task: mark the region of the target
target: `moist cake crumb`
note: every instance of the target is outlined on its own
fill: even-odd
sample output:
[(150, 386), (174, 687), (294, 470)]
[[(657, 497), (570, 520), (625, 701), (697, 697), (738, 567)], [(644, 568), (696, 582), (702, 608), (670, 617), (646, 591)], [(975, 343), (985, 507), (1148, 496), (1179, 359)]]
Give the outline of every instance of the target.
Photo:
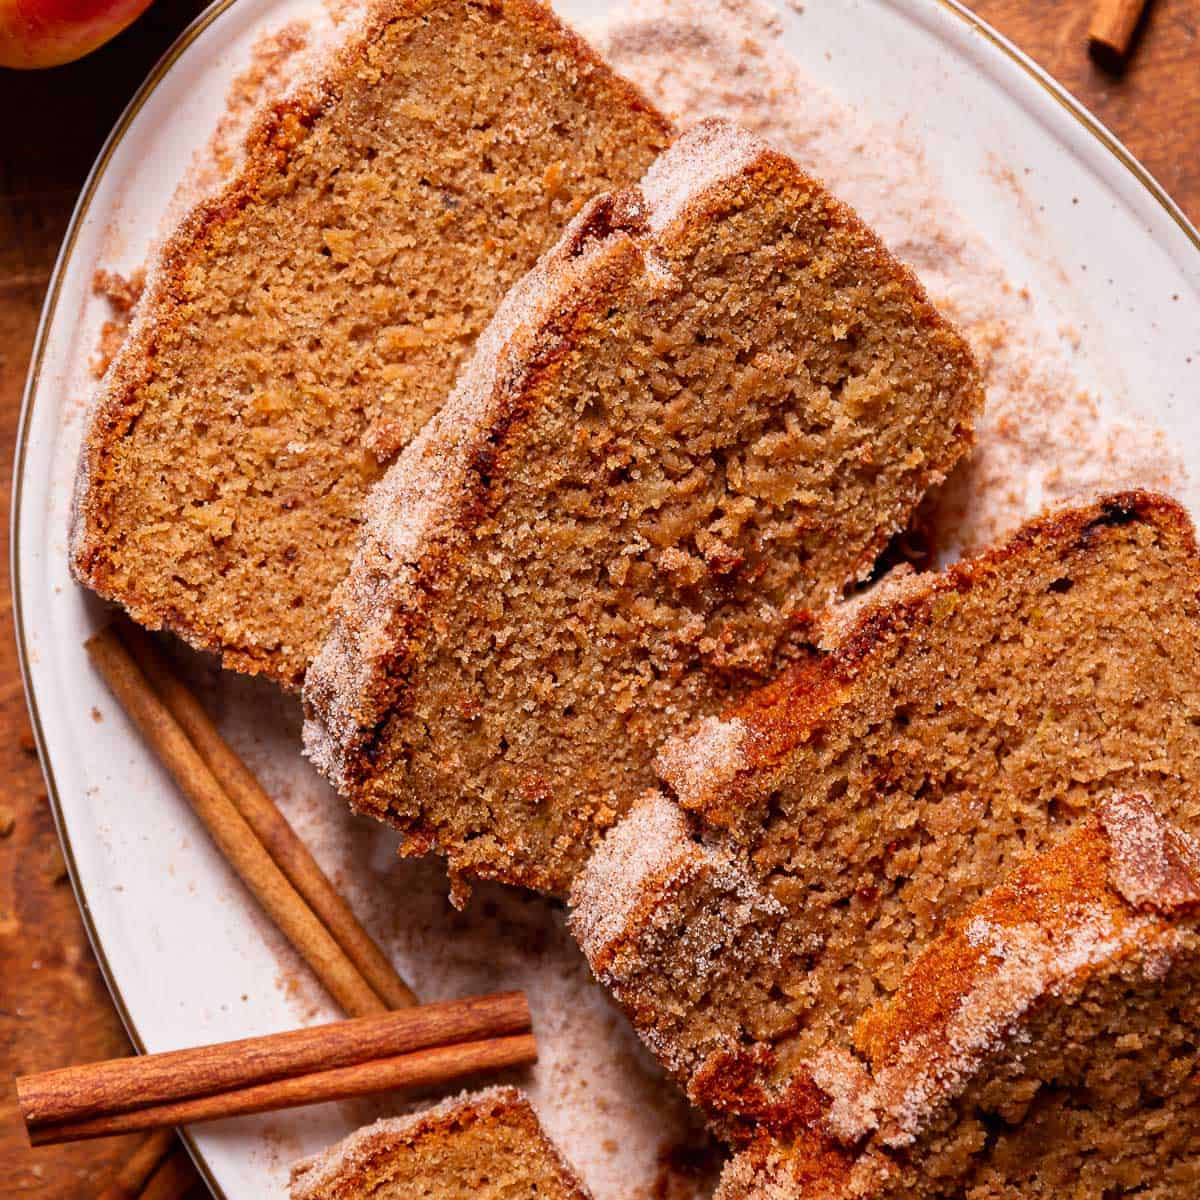
[(1159, 430), (1135, 414), (1137, 397), (1124, 394), (1117, 370), (1106, 372), (1101, 393), (1079, 383), (1080, 346), (1074, 330), (1051, 328), (1024, 286), (1009, 278), (999, 255), (951, 203), (919, 140), (901, 124), (874, 123), (850, 91), (834, 94), (805, 74), (782, 40), (779, 14), (759, 0), (626, 0), (596, 30), (596, 40), (608, 58), (681, 124), (714, 113), (734, 120), (783, 148), (857, 209), (895, 252), (914, 267), (934, 302), (962, 330), (981, 364), (989, 400), (978, 424), (978, 447), (945, 487), (930, 499), (925, 520), (943, 560), (986, 547), (1049, 504), (1074, 502), (1093, 491), (1141, 487), (1184, 496), (1189, 475), (1178, 453)]
[(445, 854), (460, 897), (465, 879), (487, 877), (562, 895), (599, 836), (653, 779), (651, 760), (658, 741), (806, 656), (813, 614), (865, 575), (925, 494), (967, 452), (982, 396), (971, 354), (915, 282), (857, 217), (788, 159), (726, 120), (697, 124), (652, 165), (639, 187), (595, 199), (505, 301), (449, 400), (370, 496), (364, 533), (349, 574), (334, 596), (334, 625), (305, 682), (307, 752), (357, 809), (390, 821), (404, 832), (406, 852)]
[[(1200, 1176), (1200, 1096), (1195, 1044), (1200, 1013), (1197, 852), (1193, 839), (1163, 821), (1143, 796), (1111, 796), (1058, 847), (1023, 864), (948, 926), (910, 967), (895, 994), (863, 1015), (841, 1055), (852, 1062), (865, 1119), (856, 1127), (837, 1126), (837, 1079), (818, 1123), (778, 1137), (760, 1136), (728, 1165), (716, 1200), (927, 1200), (969, 1195), (980, 1200), (1142, 1194), (1173, 1200), (1191, 1197)], [(1183, 850), (1178, 879), (1132, 906), (1111, 882), (1139, 864), (1141, 847), (1121, 846), (1106, 830), (1133, 823), (1157, 845), (1170, 844)]]
[(349, 561), (365, 495), (388, 461), (445, 398), (459, 365), (508, 287), (526, 271), (588, 197), (636, 179), (669, 138), (668, 122), (536, 0), (381, 0), (321, 71), (255, 118), (239, 176), (186, 217), (159, 255), (133, 325), (90, 415), (77, 482), (70, 561), (76, 577), (150, 628), (169, 628), (196, 647), (220, 653), (226, 666), (297, 687), (327, 625), (327, 599)]
[[(639, 836), (617, 827), (575, 886), (573, 923), (597, 977), (611, 989), (649, 1045), (700, 1105), (737, 1127), (763, 1087), (783, 1087), (795, 1068), (835, 1040), (839, 1029), (891, 995), (919, 950), (1024, 855), (1051, 848), (1113, 789), (1153, 791), (1162, 814), (1189, 831), (1200, 829), (1200, 731), (1190, 716), (1200, 704), (1200, 565), (1190, 520), (1173, 501), (1146, 493), (1126, 493), (1047, 515), (1023, 527), (1010, 542), (940, 573), (917, 576), (898, 593), (863, 607), (828, 654), (794, 668), (726, 714), (740, 723), (735, 763), (723, 752), (706, 773), (703, 743), (681, 735), (659, 756), (666, 794), (651, 801), (658, 846), (622, 854)], [(1190, 848), (1130, 804), (1108, 815), (1120, 875), (1113, 882), (1134, 905), (1142, 895), (1190, 897)], [(1005, 951), (987, 928), (968, 931), (978, 944)]]
[(291, 1200), (452, 1200), (590, 1200), (590, 1196), (561, 1153), (545, 1134), (528, 1099), (514, 1087), (494, 1087), (478, 1093), (464, 1093), (406, 1117), (385, 1119), (363, 1128), (323, 1154), (299, 1163), (292, 1170)]

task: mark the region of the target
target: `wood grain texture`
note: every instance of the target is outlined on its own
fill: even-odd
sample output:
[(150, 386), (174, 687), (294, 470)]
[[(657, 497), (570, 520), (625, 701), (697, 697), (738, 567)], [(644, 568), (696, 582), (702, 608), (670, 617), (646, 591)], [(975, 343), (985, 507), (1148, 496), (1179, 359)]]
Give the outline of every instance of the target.
[(146, 1184), (159, 1170), (166, 1159), (176, 1157), (181, 1149), (174, 1130), (153, 1130), (124, 1162), (117, 1174), (96, 1200), (137, 1200)]
[[(0, 138), (0, 540), (7, 565), (9, 484), (20, 396), (41, 300), (75, 197), (107, 131), (159, 54), (202, 6), (197, 0), (160, 0), (117, 40), (81, 63), (40, 73), (0, 72), (0, 107), (9, 126)], [(0, 1064), (7, 1075), (117, 1055), (129, 1049), (90, 953), (64, 872), (31, 743), (18, 674), (7, 580), (0, 587), (0, 767), (7, 786), (0, 804), (0, 831), (12, 820), (12, 831), (0, 839)], [(1087, 53), (1087, 32), (1095, 0), (976, 0), (975, 9), (1064, 84), (1127, 144), (1196, 222), (1200, 214), (1200, 0), (1152, 0), (1123, 74), (1104, 70)], [(16, 1119), (10, 1079), (0, 1100), (0, 1197), (69, 1200), (99, 1192), (137, 1141), (93, 1142), (29, 1152)]]

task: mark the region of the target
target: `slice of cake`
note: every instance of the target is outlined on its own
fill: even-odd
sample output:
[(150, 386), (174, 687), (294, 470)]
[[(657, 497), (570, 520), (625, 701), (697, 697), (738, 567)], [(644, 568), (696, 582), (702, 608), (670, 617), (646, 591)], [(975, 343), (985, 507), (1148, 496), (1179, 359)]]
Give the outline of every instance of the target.
[(667, 744), (660, 759), (668, 791), (651, 797), (609, 835), (575, 889), (573, 926), (597, 975), (615, 994), (647, 1041), (701, 1105), (734, 1121), (748, 1111), (744, 1088), (783, 1079), (894, 990), (921, 949), (1025, 855), (1048, 849), (1112, 789), (1152, 793), (1163, 813), (1190, 831), (1200, 830), (1200, 566), (1190, 520), (1173, 500), (1135, 491), (1031, 521), (1007, 544), (937, 575), (910, 577), (850, 619), (828, 655), (791, 671), (723, 718), (707, 720), (693, 738)]
[(615, 75), (538, 0), (383, 0), (319, 81), (262, 115), (250, 137), (241, 175), (220, 195), (191, 214), (163, 249), (131, 334), (105, 383), (86, 434), (77, 486), (71, 562), (79, 579), (150, 627), (170, 628), (198, 648), (218, 652), (227, 666), (297, 686), (328, 625), (327, 601), (352, 556), (364, 494), (389, 461), (445, 399), (462, 361), (510, 285), (529, 269), (588, 197), (635, 180), (669, 140), (669, 127), (633, 87)]
[(292, 1171), (291, 1200), (486, 1200), (589, 1200), (588, 1192), (544, 1132), (528, 1100), (518, 1089), (502, 1087), (472, 1094), (465, 1093), (434, 1108), (404, 1118), (384, 1119), (355, 1133), (322, 1155), (298, 1164)]
[(805, 1132), (788, 1133), (785, 1114), (776, 1114), (777, 1138), (764, 1130), (728, 1165), (716, 1200), (934, 1200), (940, 1198), (1055, 1200), (1065, 1197), (1189, 1200), (1200, 1193), (1200, 855), (1196, 842), (1159, 819), (1145, 799), (1111, 800), (1065, 843), (1023, 867), (944, 930), (906, 974), (893, 996), (867, 1013), (854, 1030), (854, 1044), (815, 1063), (815, 1095), (823, 1113)]
[(336, 622), (306, 681), (308, 752), (358, 809), (388, 819), (406, 833), (406, 853), (442, 852), (456, 877), (488, 877), (563, 894), (598, 836), (653, 779), (652, 752), (665, 735), (727, 703), (804, 653), (812, 613), (866, 573), (924, 493), (965, 453), (982, 399), (976, 367), (964, 342), (933, 310), (916, 281), (853, 215), (787, 158), (725, 121), (707, 121), (685, 134), (634, 189), (592, 201), (555, 248), (506, 300), (450, 400), (372, 494), (364, 538), (336, 601)]

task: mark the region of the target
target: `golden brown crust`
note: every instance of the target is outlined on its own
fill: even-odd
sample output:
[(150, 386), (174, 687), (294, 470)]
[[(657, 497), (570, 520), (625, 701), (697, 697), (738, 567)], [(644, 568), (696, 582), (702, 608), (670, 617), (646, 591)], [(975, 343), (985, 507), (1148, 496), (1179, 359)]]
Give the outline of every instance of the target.
[[(196, 205), (165, 243), (130, 331), (94, 405), (81, 452), (72, 512), (71, 567), (76, 578), (106, 598), (121, 602), (138, 622), (152, 628), (167, 628), (197, 648), (219, 654), (225, 667), (247, 673), (267, 673), (288, 687), (299, 688), (304, 669), (281, 665), (275, 652), (250, 644), (234, 645), (190, 611), (164, 607), (114, 579), (112, 485), (116, 454), (143, 410), (145, 385), (154, 377), (156, 353), (164, 340), (186, 334), (178, 316), (191, 263), (220, 252), (217, 244), (242, 211), (258, 203), (272, 183), (284, 177), (299, 148), (365, 60), (374, 42), (394, 23), (412, 20), (457, 0), (375, 0), (359, 33), (333, 53), (322, 75), (284, 99), (265, 106), (248, 131), (242, 168), (219, 194)], [(582, 75), (600, 81), (609, 95), (642, 116), (664, 145), (672, 128), (633, 84), (613, 73), (591, 47), (538, 0), (476, 0), (489, 10), (536, 26), (576, 60)], [(327, 597), (312, 598), (323, 606)]]
[(893, 996), (864, 1015), (854, 1029), (854, 1044), (876, 1071), (891, 1065), (917, 1039), (932, 1039), (963, 1006), (984, 976), (996, 970), (997, 962), (986, 945), (970, 935), (973, 923), (983, 921), (996, 930), (1036, 926), (1057, 937), (1066, 935), (1080, 910), (1103, 913), (1118, 933), (1137, 916), (1110, 881), (1112, 845), (1100, 822), (1089, 821), (1067, 842), (1013, 872), (1013, 876), (949, 925), (946, 932), (917, 959)]

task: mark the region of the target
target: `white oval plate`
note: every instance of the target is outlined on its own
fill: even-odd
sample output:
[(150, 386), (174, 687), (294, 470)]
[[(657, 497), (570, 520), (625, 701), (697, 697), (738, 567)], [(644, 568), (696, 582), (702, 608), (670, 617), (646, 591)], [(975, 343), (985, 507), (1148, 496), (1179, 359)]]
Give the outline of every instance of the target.
[[(137, 1046), (150, 1051), (274, 1030), (334, 1014), (253, 908), (90, 669), (81, 644), (105, 615), (67, 576), (65, 542), (71, 485), (102, 306), (89, 293), (93, 269), (141, 264), (181, 177), (220, 117), (229, 80), (246, 63), (254, 35), (305, 12), (305, 0), (220, 0), (183, 34), (122, 116), (83, 193), (51, 284), (32, 362), (18, 449), (13, 538), (16, 620), (26, 686), (55, 812), (79, 902), (114, 998)], [(1163, 429), (1169, 444), (1196, 473), (1200, 360), (1200, 239), (1178, 210), (1114, 139), (1022, 55), (959, 7), (941, 0), (811, 0), (803, 7), (776, 0), (782, 39), (807, 76), (918, 151), (970, 228), (984, 235), (1009, 278), (1029, 287), (1048, 327), (1068, 322), (1079, 344), (1072, 367), (1077, 379)], [(550, 906), (488, 889), (465, 919), (447, 911), (437, 866), (395, 862), (390, 835), (349, 819), (296, 753), (296, 707), (260, 684), (224, 678), (192, 658), (189, 662), (229, 735), (251, 759), (427, 1000), (505, 985), (531, 989), (544, 1058), (529, 1082), (546, 1122), (603, 1200), (629, 1194), (652, 1178), (659, 1136), (675, 1136), (683, 1120), (615, 1014), (597, 994)], [(283, 1196), (289, 1158), (327, 1143), (371, 1112), (360, 1105), (327, 1108), (196, 1128), (188, 1142), (215, 1193), (232, 1197)], [(558, 4), (564, 15), (587, 23), (608, 5), (572, 0)], [(870, 220), (887, 208), (886, 185), (860, 204)], [(1188, 485), (1181, 496), (1196, 514), (1197, 492)]]

